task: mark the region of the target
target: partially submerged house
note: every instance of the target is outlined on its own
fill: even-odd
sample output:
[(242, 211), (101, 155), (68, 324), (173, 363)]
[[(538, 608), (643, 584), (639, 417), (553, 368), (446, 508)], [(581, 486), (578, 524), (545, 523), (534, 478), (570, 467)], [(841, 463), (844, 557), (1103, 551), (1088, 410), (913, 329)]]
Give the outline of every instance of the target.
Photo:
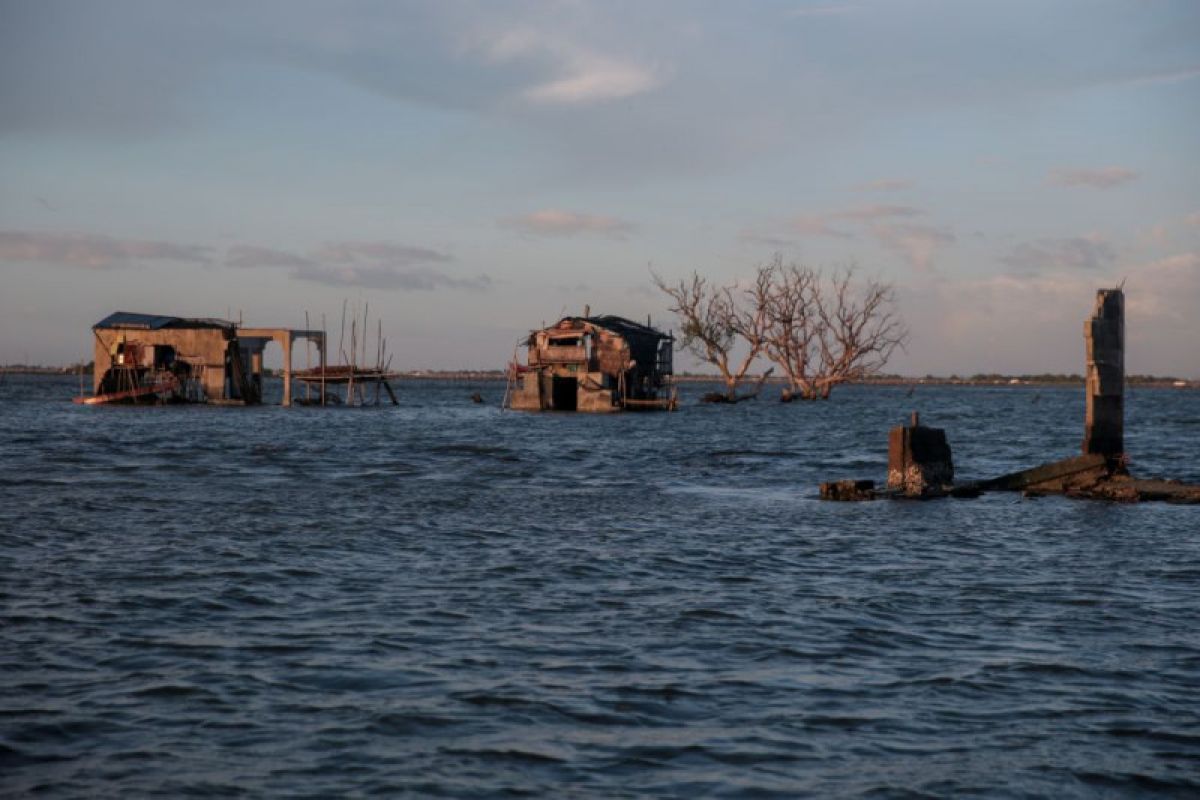
[(323, 331), (243, 327), (229, 321), (209, 318), (188, 318), (117, 311), (94, 325), (94, 396), (80, 399), (85, 404), (116, 402), (193, 402), (256, 404), (262, 401), (263, 351), (273, 341), (281, 347), (283, 358), (283, 406), (291, 403), (291, 348), (296, 339), (305, 338), (315, 342), (323, 366), (325, 354)]
[(587, 316), (565, 317), (552, 326), (531, 332), (526, 342), (528, 356), (526, 365), (513, 364), (508, 407), (520, 410), (545, 410), (599, 412), (652, 409), (670, 410), (676, 406), (672, 383), (673, 335), (618, 316)]

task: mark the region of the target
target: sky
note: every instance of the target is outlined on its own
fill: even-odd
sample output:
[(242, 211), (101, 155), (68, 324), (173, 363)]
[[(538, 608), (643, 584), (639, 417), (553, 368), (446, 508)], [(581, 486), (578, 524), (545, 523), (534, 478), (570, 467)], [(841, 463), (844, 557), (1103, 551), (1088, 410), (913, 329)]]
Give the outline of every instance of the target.
[(889, 281), (912, 335), (887, 371), (910, 374), (1083, 372), (1083, 327), (1098, 288), (1125, 283), (1128, 373), (1200, 377), (1200, 4), (1192, 0), (876, 0), (759, 2), (641, 1), (228, 2), (0, 0), (0, 363), (65, 364), (91, 357), (90, 325), (115, 310), (241, 319), (255, 326), (338, 327), (344, 303), (381, 321), (394, 369), (501, 369), (528, 330), (585, 308), (677, 328), (650, 270), (672, 281), (696, 272), (720, 283), (744, 282), (771, 257), (827, 270), (853, 264), (860, 276)]

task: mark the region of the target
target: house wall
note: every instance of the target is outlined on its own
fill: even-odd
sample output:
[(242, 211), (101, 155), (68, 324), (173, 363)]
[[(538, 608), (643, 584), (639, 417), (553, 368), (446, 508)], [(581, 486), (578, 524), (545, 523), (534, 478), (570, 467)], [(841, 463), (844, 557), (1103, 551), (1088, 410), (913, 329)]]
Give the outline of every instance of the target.
[(177, 357), (204, 366), (203, 379), (204, 390), (208, 397), (219, 399), (224, 397), (225, 383), (225, 355), (227, 344), (226, 331), (218, 328), (190, 329), (164, 329), (155, 330), (119, 329), (95, 330), (93, 391), (98, 391), (103, 375), (113, 364), (116, 345), (122, 341), (142, 343), (148, 345), (169, 345), (175, 348)]
[[(555, 326), (532, 333), (528, 341), (528, 363), (534, 370), (519, 377), (509, 401), (510, 407), (519, 410), (553, 410), (553, 376), (578, 380), (575, 411), (595, 413), (621, 410), (614, 404), (619, 398), (619, 386), (623, 378), (630, 397), (654, 397), (662, 381), (658, 371), (658, 350), (660, 339), (650, 336), (639, 336), (632, 342), (613, 330), (580, 320), (564, 321)], [(648, 386), (640, 392), (638, 386), (643, 380)], [(575, 338), (581, 341), (577, 344), (564, 343)]]

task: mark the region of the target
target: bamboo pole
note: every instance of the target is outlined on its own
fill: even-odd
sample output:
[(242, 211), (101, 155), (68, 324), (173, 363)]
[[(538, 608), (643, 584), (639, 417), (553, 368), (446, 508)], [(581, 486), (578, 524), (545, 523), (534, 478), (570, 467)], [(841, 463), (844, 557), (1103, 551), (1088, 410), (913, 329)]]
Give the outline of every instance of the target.
[(355, 367), (354, 356), (356, 352), (356, 320), (352, 320), (351, 331), (351, 336), (349, 374), (346, 399), (347, 406), (353, 406), (354, 394), (354, 377)]
[(368, 324), (369, 301), (364, 304), (364, 316), (363, 325), (361, 329), (363, 334), (361, 363), (365, 365), (367, 361), (367, 356)]

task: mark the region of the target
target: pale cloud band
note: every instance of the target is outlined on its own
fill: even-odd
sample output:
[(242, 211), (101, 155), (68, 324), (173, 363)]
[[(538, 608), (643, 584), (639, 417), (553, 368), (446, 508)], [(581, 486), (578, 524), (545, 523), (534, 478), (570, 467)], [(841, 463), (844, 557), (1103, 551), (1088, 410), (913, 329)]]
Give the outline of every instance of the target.
[(596, 234), (622, 239), (637, 229), (633, 223), (610, 216), (571, 212), (554, 209), (545, 209), (524, 215), (500, 219), (500, 224), (520, 231), (527, 234), (546, 236), (572, 236), (580, 234)]
[(1101, 168), (1055, 168), (1050, 171), (1049, 180), (1053, 184), (1069, 187), (1085, 187), (1105, 189), (1110, 188), (1131, 182), (1138, 177), (1138, 173), (1130, 169), (1117, 166), (1110, 166)]
[(531, 103), (553, 105), (582, 105), (623, 99), (648, 92), (660, 86), (664, 79), (660, 70), (630, 59), (588, 48), (561, 34), (527, 27), (521, 27), (482, 37), (478, 45), (490, 62), (497, 64), (520, 62), (541, 66), (550, 73), (547, 79), (526, 87), (520, 95)]
[(227, 254), (225, 265), (238, 268), (275, 267), (288, 268), (293, 279), (337, 287), (354, 287), (408, 291), (432, 291), (440, 289), (487, 290), (494, 284), (488, 275), (465, 278), (456, 277), (426, 265), (454, 261), (451, 255), (427, 248), (390, 242), (353, 242), (341, 241), (324, 243), (303, 254), (248, 245), (231, 247)]
[(432, 249), (390, 242), (327, 242), (303, 253), (247, 244), (230, 246), (219, 263), (211, 247), (159, 241), (121, 239), (97, 234), (18, 231), (0, 231), (0, 263), (23, 264), (46, 264), (69, 268), (100, 269), (118, 269), (154, 263), (215, 264), (237, 269), (287, 269), (293, 279), (341, 287), (349, 286), (410, 291), (431, 291), (439, 289), (486, 290), (493, 286), (490, 276), (458, 277), (435, 269), (429, 265), (453, 262), (453, 256)]
[(851, 190), (861, 192), (886, 192), (906, 190), (913, 188), (915, 184), (912, 180), (900, 179), (881, 179), (854, 185)]
[(150, 262), (177, 262), (198, 264), (207, 263), (212, 257), (212, 248), (159, 241), (122, 239), (97, 234), (35, 232), (29, 231), (0, 231), (0, 262), (17, 263), (46, 263), (93, 269), (112, 269)]
[(1116, 253), (1111, 245), (1097, 236), (1037, 240), (1021, 244), (1001, 258), (1002, 262), (1018, 270), (1035, 273), (1057, 268), (1100, 270), (1113, 264), (1116, 260)]

